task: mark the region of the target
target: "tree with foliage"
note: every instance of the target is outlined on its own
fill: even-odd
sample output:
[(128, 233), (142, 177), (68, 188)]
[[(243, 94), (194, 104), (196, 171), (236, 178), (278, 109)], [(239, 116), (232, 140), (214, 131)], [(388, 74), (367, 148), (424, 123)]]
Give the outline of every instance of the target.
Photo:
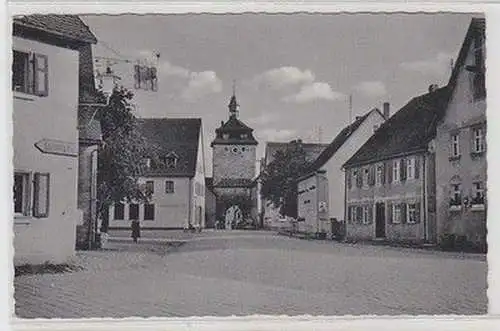
[(97, 194), (99, 215), (102, 220), (101, 232), (107, 232), (109, 223), (108, 216), (109, 207), (114, 203), (133, 201), (139, 203), (148, 201), (151, 193), (145, 191), (139, 182), (139, 178), (143, 175), (147, 168), (147, 158), (157, 159), (154, 155), (154, 146), (149, 146), (139, 130), (137, 120), (133, 113), (133, 107), (131, 103), (133, 93), (122, 87), (114, 89), (108, 100), (106, 106), (100, 111), (100, 119), (103, 142), (99, 149), (98, 158)]
[(306, 154), (302, 146), (299, 142), (291, 142), (285, 150), (279, 150), (275, 152), (273, 161), (265, 168), (261, 175), (261, 193), (264, 198), (272, 202), (273, 206), (280, 209), (280, 213), (285, 216), (297, 218), (297, 181), (305, 172), (309, 164), (307, 161)]

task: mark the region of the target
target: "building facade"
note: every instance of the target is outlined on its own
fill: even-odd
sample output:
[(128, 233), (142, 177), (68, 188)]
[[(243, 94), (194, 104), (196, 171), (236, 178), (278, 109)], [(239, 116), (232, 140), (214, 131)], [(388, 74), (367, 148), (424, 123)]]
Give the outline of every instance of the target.
[[(190, 227), (205, 228), (205, 172), (203, 146), (203, 135), (201, 119), (180, 119), (152, 118), (150, 119), (139, 119), (139, 128), (152, 150), (151, 156), (148, 160), (149, 170), (139, 179), (145, 190), (151, 192), (151, 199), (146, 203), (122, 203), (111, 206), (109, 212), (109, 229), (130, 229), (131, 220), (139, 220), (143, 229), (159, 230), (182, 229)], [(157, 160), (152, 154), (159, 156)]]
[(14, 99), (13, 103), (14, 145), (14, 264), (64, 263), (75, 253), (76, 225), (83, 222), (82, 212), (78, 208), (78, 137), (79, 80), (80, 70), (79, 57), (81, 48), (97, 41), (88, 28), (76, 15), (32, 15), (15, 18), (13, 26), (13, 41), (12, 86)]
[[(308, 174), (298, 182), (298, 193), (297, 202), (299, 211), (298, 215), (301, 220), (298, 231), (315, 233), (320, 232), (332, 233), (331, 220), (344, 221), (344, 213), (345, 176), (342, 166), (372, 135), (375, 128), (379, 127), (385, 120), (384, 116), (378, 109), (374, 109), (359, 117), (351, 124), (342, 129), (332, 141), (314, 161), (309, 168)], [(385, 107), (386, 117), (389, 117), (389, 106), (386, 102)], [(322, 199), (317, 201), (311, 198), (311, 194)], [(319, 182), (314, 184), (311, 182)]]
[(436, 151), (438, 230), (440, 237), (448, 235), (462, 236), (467, 241), (484, 248), (486, 244), (487, 176), (486, 145), (486, 109), (485, 64), (484, 60), (485, 48), (485, 19), (473, 19), (470, 25), (450, 79), (451, 95), (446, 114), (437, 128)]
[[(222, 121), (220, 127), (216, 129), (216, 135), (211, 144), (212, 149), (213, 171), (213, 191), (217, 197), (216, 206), (216, 220), (224, 222), (232, 217), (233, 211), (243, 216), (237, 219), (240, 221), (249, 222), (243, 218), (250, 218), (252, 206), (258, 204), (254, 200), (252, 192), (255, 185), (254, 181), (256, 173), (256, 148), (258, 143), (253, 136), (253, 130), (238, 119), (239, 106), (237, 103), (234, 93), (228, 106), (229, 108), (229, 118), (226, 122)], [(233, 219), (231, 226), (238, 226)]]
[(445, 112), (448, 98), (448, 89), (431, 86), (429, 92), (413, 99), (377, 129), (373, 136), (344, 164), (346, 185), (345, 202), (346, 238), (352, 240), (375, 239), (385, 239), (393, 241), (436, 242), (435, 173), (435, 156), (433, 150), (436, 134), (436, 125)]

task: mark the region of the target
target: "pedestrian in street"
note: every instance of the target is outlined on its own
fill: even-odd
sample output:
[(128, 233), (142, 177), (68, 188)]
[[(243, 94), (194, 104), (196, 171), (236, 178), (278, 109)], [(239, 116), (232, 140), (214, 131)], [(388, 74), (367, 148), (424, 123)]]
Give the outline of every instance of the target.
[(132, 231), (132, 237), (134, 242), (137, 243), (140, 236), (140, 224), (139, 220), (133, 220), (131, 225)]

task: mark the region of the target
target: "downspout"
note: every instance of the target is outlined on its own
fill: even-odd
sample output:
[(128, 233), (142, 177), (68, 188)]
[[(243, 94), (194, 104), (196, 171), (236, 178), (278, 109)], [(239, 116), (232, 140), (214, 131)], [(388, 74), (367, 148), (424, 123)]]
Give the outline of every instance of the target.
[(88, 249), (91, 250), (92, 248), (92, 244), (95, 240), (95, 235), (97, 220), (97, 216), (96, 209), (94, 204), (96, 201), (96, 190), (94, 178), (98, 174), (93, 170), (95, 165), (97, 170), (96, 160), (97, 161), (94, 157), (98, 154), (98, 149), (94, 149), (90, 154), (91, 159), (90, 166), (91, 170), (90, 183), (90, 200), (89, 198), (90, 215), (88, 227)]
[(343, 224), (344, 228), (344, 237), (343, 239), (345, 240), (347, 236), (347, 196), (348, 192), (347, 187), (348, 172), (346, 168), (343, 168), (344, 172), (344, 216)]
[(192, 209), (193, 187), (193, 178), (195, 177), (190, 177), (189, 180), (188, 205), (188, 228), (189, 230), (189, 225), (192, 225), (191, 219), (192, 215)]
[(428, 217), (427, 212), (428, 214), (427, 205), (427, 194), (428, 196), (426, 178), (427, 178), (426, 173), (427, 175), (427, 168), (426, 163), (427, 153), (423, 155), (423, 162), (422, 160), (423, 173), (422, 178), (423, 192), (422, 207), (424, 212), (422, 213), (423, 217), (424, 233), (424, 241), (428, 241), (428, 226), (427, 221)]

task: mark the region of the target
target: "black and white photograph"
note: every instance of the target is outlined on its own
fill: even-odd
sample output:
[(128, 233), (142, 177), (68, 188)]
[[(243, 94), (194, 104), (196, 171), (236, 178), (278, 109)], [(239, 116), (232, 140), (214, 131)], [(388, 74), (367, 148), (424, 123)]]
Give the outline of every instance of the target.
[(351, 316), (484, 315), (488, 313), (487, 212), (488, 206), (486, 86), (486, 19), (483, 13), (448, 12), (296, 13), (29, 14), (12, 16), (12, 157), (13, 310), (17, 319), (151, 318), (252, 316)]

